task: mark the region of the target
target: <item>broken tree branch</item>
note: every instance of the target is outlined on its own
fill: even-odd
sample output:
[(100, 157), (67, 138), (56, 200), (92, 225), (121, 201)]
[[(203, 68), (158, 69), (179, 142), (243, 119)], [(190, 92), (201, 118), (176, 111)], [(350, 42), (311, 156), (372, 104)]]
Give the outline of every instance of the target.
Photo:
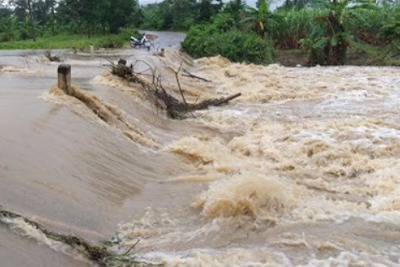
[(124, 64), (113, 65), (111, 70), (113, 74), (122, 78), (128, 81), (140, 84), (144, 90), (156, 99), (158, 103), (162, 103), (166, 110), (168, 116), (172, 118), (184, 118), (186, 114), (196, 110), (205, 109), (211, 106), (218, 106), (225, 104), (241, 95), (241, 93), (237, 93), (233, 95), (223, 98), (211, 99), (207, 99), (198, 103), (188, 103), (184, 95), (179, 78), (179, 73), (182, 68), (182, 63), (178, 69), (179, 70), (175, 70), (171, 67), (167, 67), (174, 73), (179, 92), (182, 98), (182, 102), (166, 91), (162, 84), (160, 75), (156, 76), (155, 70), (148, 64), (144, 62), (152, 72), (152, 81), (151, 83), (142, 78), (143, 73), (135, 73), (134, 68), (137, 62), (128, 67)]
[(175, 77), (178, 87), (180, 93), (183, 101), (186, 106), (187, 104), (187, 103), (182, 90), (180, 83), (179, 78), (178, 76), (180, 71), (182, 67), (182, 63), (181, 63), (177, 71), (176, 71), (171, 67), (169, 67), (172, 71), (174, 73)]
[(188, 71), (184, 69), (183, 72), (186, 73), (181, 75), (184, 76), (197, 79), (207, 82), (212, 82), (212, 81), (205, 78), (200, 77), (191, 73)]
[(45, 53), (45, 57), (49, 59), (49, 61), (54, 62), (61, 62), (61, 60), (57, 55), (53, 56), (52, 57), (51, 52), (50, 50), (46, 50)]

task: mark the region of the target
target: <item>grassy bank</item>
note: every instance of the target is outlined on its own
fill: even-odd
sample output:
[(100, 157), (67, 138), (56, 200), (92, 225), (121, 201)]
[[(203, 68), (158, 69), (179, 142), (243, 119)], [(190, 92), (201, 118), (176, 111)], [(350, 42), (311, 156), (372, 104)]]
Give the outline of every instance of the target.
[(89, 38), (85, 35), (81, 35), (77, 34), (73, 35), (67, 34), (63, 34), (52, 36), (42, 37), (38, 37), (35, 41), (31, 39), (29, 40), (12, 41), (6, 42), (0, 42), (0, 49), (55, 49), (74, 48), (81, 49), (89, 47), (91, 44), (98, 48), (117, 48), (122, 47), (128, 43), (130, 35), (136, 34), (136, 31), (125, 31), (118, 35), (100, 35)]

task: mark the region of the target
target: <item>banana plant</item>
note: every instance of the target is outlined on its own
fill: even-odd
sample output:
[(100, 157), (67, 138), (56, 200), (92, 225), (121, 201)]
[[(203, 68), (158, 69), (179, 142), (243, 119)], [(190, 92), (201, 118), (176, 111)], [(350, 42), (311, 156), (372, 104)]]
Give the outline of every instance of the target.
[(0, 31), (2, 34), (1, 41), (12, 41), (16, 39), (17, 27), (17, 18), (13, 16), (9, 16), (9, 17), (3, 19), (0, 24)]
[(320, 16), (314, 18), (314, 26), (310, 34), (307, 38), (300, 40), (302, 46), (310, 51), (309, 64), (336, 65), (341, 65), (345, 64), (346, 58), (347, 48), (356, 42), (354, 36), (347, 31), (346, 26), (354, 19), (367, 23), (357, 10), (362, 9), (369, 9), (376, 8), (375, 2), (372, 0), (320, 0), (313, 3), (313, 7), (326, 10), (326, 15)]
[(27, 15), (24, 20), (19, 23), (20, 38), (24, 40), (28, 39), (32, 39), (35, 41), (37, 36), (41, 34), (42, 33), (40, 25), (38, 21), (31, 21), (29, 17)]
[(258, 9), (248, 6), (246, 6), (245, 10), (244, 17), (241, 21), (241, 23), (245, 25), (245, 27), (254, 29), (259, 36), (264, 37), (266, 31), (267, 25), (275, 23), (277, 23), (278, 17), (273, 14), (269, 11), (268, 5), (266, 0), (260, 0)]
[(392, 12), (387, 22), (384, 26), (381, 33), (388, 41), (389, 39), (389, 44), (386, 49), (385, 49), (381, 55), (382, 60), (386, 57), (395, 57), (400, 55), (400, 5), (397, 5)]

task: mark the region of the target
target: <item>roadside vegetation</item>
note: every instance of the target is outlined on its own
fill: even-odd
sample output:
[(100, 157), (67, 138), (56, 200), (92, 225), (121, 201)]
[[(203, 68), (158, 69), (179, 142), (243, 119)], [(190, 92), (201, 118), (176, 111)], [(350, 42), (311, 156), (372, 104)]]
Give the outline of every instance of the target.
[(193, 57), (221, 55), (233, 61), (263, 64), (278, 62), (284, 65), (340, 65), (344, 64), (367, 65), (400, 65), (400, 2), (395, 0), (385, 0), (378, 5), (373, 0), (286, 0), (282, 6), (271, 11), (267, 0), (258, 0), (256, 7), (248, 7), (243, 0), (233, 0), (228, 2), (205, 0), (166, 0), (140, 7), (138, 0), (101, 0), (97, 1), (85, 0), (10, 0), (7, 6), (4, 0), (0, 0), (0, 49), (19, 49), (84, 48), (91, 44), (97, 47), (113, 48), (126, 45), (131, 35), (137, 34), (136, 29), (182, 31), (188, 33), (181, 47)]
[(136, 0), (99, 0), (95, 1), (87, 0), (10, 0), (7, 6), (4, 0), (0, 0), (0, 49), (30, 49), (71, 48), (86, 48), (91, 44), (97, 47), (113, 48), (114, 47), (122, 47), (129, 39), (130, 35), (137, 34), (138, 21), (136, 18), (136, 14), (140, 8)]
[(105, 35), (94, 35), (90, 38), (83, 34), (69, 34), (65, 33), (52, 36), (39, 36), (34, 40), (30, 39), (26, 40), (19, 40), (4, 42), (0, 42), (0, 49), (61, 49), (65, 48), (82, 49), (87, 49), (91, 45), (98, 48), (116, 48), (123, 47), (131, 35), (137, 31), (132, 29), (132, 30), (126, 33), (115, 34)]
[[(203, 25), (191, 27), (183, 44), (183, 48), (190, 54), (197, 57), (220, 54), (234, 61), (261, 63), (260, 60), (265, 64), (271, 63), (271, 59), (287, 65), (295, 65), (299, 64), (308, 65), (341, 65), (345, 64), (366, 65), (400, 65), (399, 45), (400, 41), (400, 5), (393, 3), (385, 3), (379, 6), (368, 0), (324, 0), (305, 2), (293, 2), (287, 1), (285, 5), (272, 12), (265, 8), (265, 2), (260, 0), (256, 9), (250, 9), (243, 4), (233, 11), (225, 7), (211, 22)], [(243, 53), (238, 53), (225, 44), (223, 40), (232, 41), (227, 38), (219, 40), (219, 36), (233, 31), (237, 32), (237, 37), (253, 35), (251, 45), (247, 42), (235, 42)], [(261, 44), (257, 48), (258, 56), (250, 57), (246, 53), (257, 43)], [(273, 45), (269, 50), (263, 47)], [(249, 22), (254, 23), (249, 28)], [(238, 59), (237, 54), (243, 56)], [(262, 41), (258, 42), (261, 36)], [(268, 56), (264, 56), (267, 51)]]

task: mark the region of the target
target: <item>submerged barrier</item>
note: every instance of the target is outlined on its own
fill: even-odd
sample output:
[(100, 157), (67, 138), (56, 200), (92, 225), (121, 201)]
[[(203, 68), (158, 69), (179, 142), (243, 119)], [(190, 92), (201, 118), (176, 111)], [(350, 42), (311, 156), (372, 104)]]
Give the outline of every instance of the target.
[(57, 71), (58, 73), (58, 87), (63, 90), (66, 94), (71, 95), (71, 66), (67, 64), (60, 64)]

